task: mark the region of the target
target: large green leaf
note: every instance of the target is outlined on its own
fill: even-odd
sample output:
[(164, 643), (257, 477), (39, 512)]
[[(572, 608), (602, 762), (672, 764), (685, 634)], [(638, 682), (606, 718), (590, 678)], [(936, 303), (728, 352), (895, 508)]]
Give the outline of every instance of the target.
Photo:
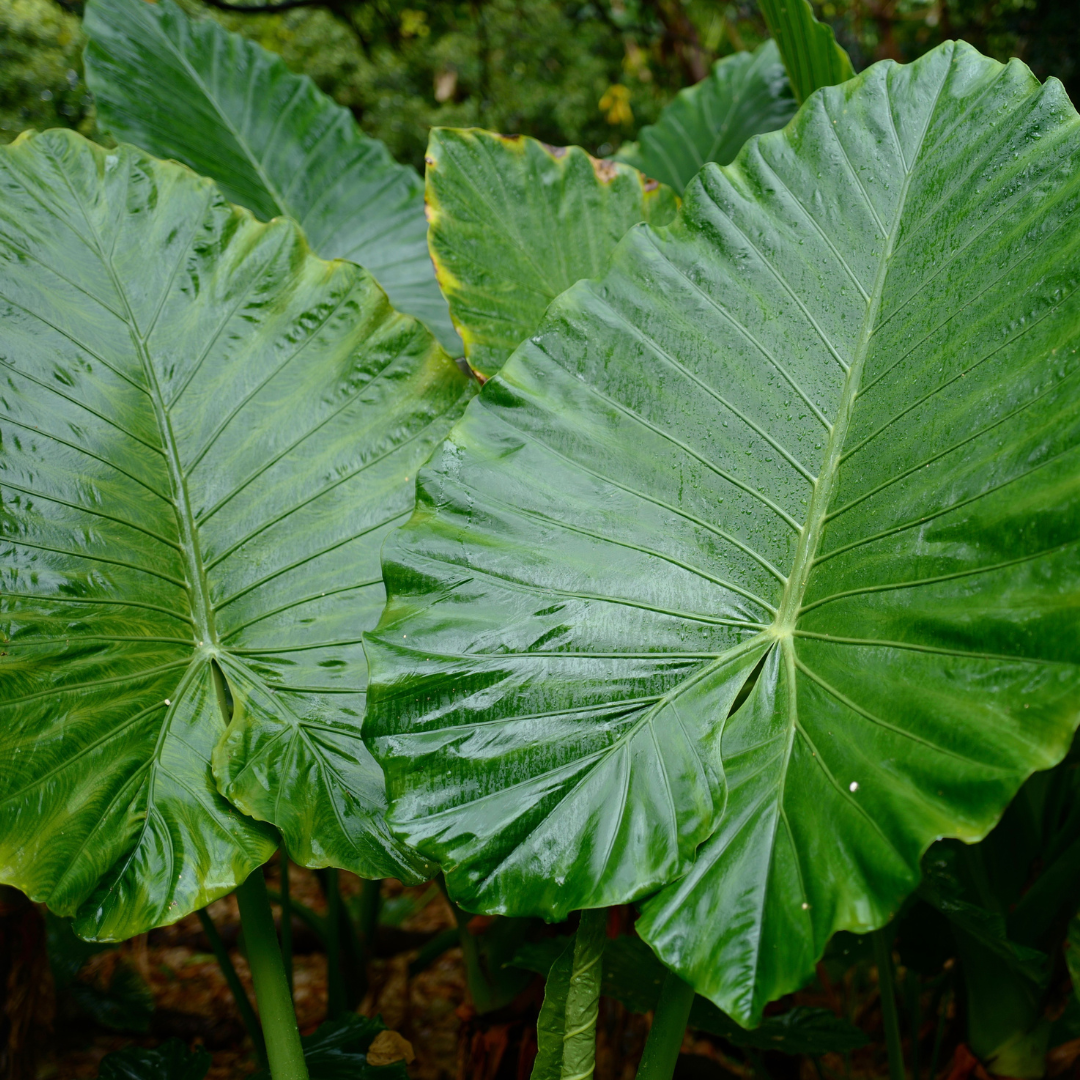
[(116, 940), (182, 916), (233, 888), (275, 849), (274, 831), (236, 813), (215, 788), (210, 756), (225, 730), (220, 672), (233, 702), (232, 728), (215, 765), (233, 803), (284, 831), (291, 855), (309, 864), (337, 863), (369, 876), (416, 875), (423, 866), (394, 843), (381, 819), (386, 800), (380, 772), (358, 737), (367, 673), (360, 637), (382, 607), (378, 544), (411, 507), (414, 471), (461, 410), (470, 384), (419, 323), (393, 311), (369, 274), (345, 262), (326, 263), (311, 255), (295, 223), (282, 219), (265, 226), (226, 202), (211, 182), (125, 146), (110, 153), (67, 131), (22, 138), (0, 154), (0, 380), (0, 551), (0, 758), (0, 878), (75, 920), (82, 935)]
[(817, 89), (846, 81), (855, 75), (848, 53), (836, 42), (832, 27), (816, 20), (810, 0), (760, 0), (760, 7), (770, 31), (777, 43), (797, 101), (801, 104)]
[(430, 226), (428, 238), (438, 277), (471, 365), (486, 376), (497, 371), (513, 351), (537, 327), (550, 301), (581, 278), (599, 276), (616, 244), (631, 226), (642, 221), (665, 225), (673, 218), (678, 203), (672, 191), (626, 165), (593, 159), (579, 147), (555, 148), (523, 136), (504, 136), (485, 131), (433, 128), (427, 154), (426, 193)]
[(705, 166), (671, 229), (634, 228), (616, 250), (606, 277), (574, 286), (474, 403), (420, 478), (416, 515), (383, 549), (389, 604), (367, 647), (373, 679), (365, 730), (388, 777), (393, 828), (443, 864), (450, 890), (470, 909), (547, 916), (649, 895), (636, 929), (666, 963), (741, 1024), (756, 1023), (766, 1002), (802, 984), (834, 931), (882, 926), (919, 879), (919, 856), (936, 836), (983, 837), (1027, 775), (1063, 757), (1080, 716), (1080, 233), (1080, 121), (1056, 80), (1041, 86), (1018, 60), (1006, 67), (950, 42), (905, 68), (889, 62), (814, 95), (787, 129), (752, 139), (731, 167)]
[(754, 135), (781, 128), (792, 118), (797, 108), (775, 41), (767, 40), (753, 52), (740, 52), (717, 61), (706, 79), (680, 92), (662, 112), (657, 123), (641, 129), (637, 142), (625, 145), (616, 157), (682, 192), (704, 164), (711, 161), (723, 165), (730, 163), (747, 140)]
[(89, 38), (86, 54), (87, 81), (96, 98), (99, 122), (120, 139), (136, 144), (160, 157), (175, 158), (217, 181), (229, 200), (247, 207), (263, 220), (286, 214), (301, 224), (312, 247), (323, 258), (347, 258), (372, 272), (397, 308), (424, 321), (451, 352), (461, 350), (427, 252), (422, 180), (411, 167), (397, 164), (382, 143), (361, 133), (350, 112), (321, 93), (308, 77), (293, 75), (280, 58), (211, 20), (191, 21), (172, 0), (89, 0), (84, 25)]

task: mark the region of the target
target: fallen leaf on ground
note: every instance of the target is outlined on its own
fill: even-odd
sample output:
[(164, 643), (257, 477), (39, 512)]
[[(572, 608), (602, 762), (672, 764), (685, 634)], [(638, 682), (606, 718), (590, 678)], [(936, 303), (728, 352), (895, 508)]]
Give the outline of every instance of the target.
[(411, 1043), (396, 1031), (386, 1030), (379, 1033), (372, 1042), (367, 1052), (367, 1060), (370, 1065), (377, 1066), (388, 1065), (401, 1060), (410, 1065), (415, 1059), (415, 1053)]

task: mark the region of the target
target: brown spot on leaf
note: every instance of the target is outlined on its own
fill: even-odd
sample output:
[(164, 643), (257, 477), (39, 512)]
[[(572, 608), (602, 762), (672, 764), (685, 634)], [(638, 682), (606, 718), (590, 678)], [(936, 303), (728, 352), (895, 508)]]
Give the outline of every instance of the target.
[(566, 156), (568, 152), (568, 148), (559, 146), (555, 146), (544, 143), (543, 146), (555, 159), (560, 159)]
[(643, 184), (643, 188), (646, 193), (649, 193), (658, 190), (660, 186), (659, 182), (651, 178), (646, 177)]
[(618, 169), (616, 163), (607, 159), (598, 159), (590, 157), (590, 161), (597, 179), (602, 183), (610, 183), (618, 174)]

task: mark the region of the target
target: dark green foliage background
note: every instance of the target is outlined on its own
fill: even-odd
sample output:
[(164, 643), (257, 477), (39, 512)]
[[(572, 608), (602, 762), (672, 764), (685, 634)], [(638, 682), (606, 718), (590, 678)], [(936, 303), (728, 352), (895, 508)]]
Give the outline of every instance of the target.
[[(294, 71), (309, 74), (324, 91), (352, 110), (366, 132), (383, 140), (397, 159), (421, 167), (430, 126), (478, 126), (507, 133), (524, 133), (555, 145), (581, 145), (600, 157), (609, 155), (657, 115), (678, 89), (697, 81), (715, 59), (762, 41), (765, 27), (754, 2), (720, 4), (702, 0), (332, 0), (271, 15), (229, 14), (197, 0), (180, 0), (190, 14), (207, 14), (282, 56)], [(909, 62), (948, 37), (962, 37), (998, 60), (1020, 55), (1040, 78), (1061, 77), (1074, 100), (1080, 99), (1080, 24), (1073, 4), (1049, 0), (828, 0), (814, 9), (831, 23), (859, 69), (884, 56)], [(88, 135), (95, 131), (93, 105), (82, 80), (80, 0), (0, 0), (0, 140), (9, 141), (25, 127), (73, 126)], [(620, 86), (630, 113), (599, 104), (611, 86)]]

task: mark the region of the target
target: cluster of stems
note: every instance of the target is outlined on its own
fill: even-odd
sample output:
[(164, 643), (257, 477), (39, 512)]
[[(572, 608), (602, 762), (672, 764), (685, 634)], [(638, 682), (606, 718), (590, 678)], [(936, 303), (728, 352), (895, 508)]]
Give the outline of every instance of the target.
[[(223, 941), (207, 911), (199, 911), (200, 921), (236, 1002), (261, 1068), (268, 1070), (272, 1080), (309, 1080), (292, 998), (292, 944), (291, 921), (294, 908), (290, 897), (288, 860), (283, 847), (281, 855), (281, 892), (275, 897), (282, 910), (280, 945), (262, 869), (256, 870), (236, 891), (247, 954), (258, 1007), (257, 1014), (235, 970)], [(637, 1073), (637, 1080), (670, 1080), (674, 1073), (696, 991), (673, 971), (665, 976)], [(331, 1018), (345, 1013), (349, 996), (341, 962), (344, 934), (352, 938), (352, 923), (342, 907), (337, 870), (322, 872), (327, 901), (327, 917), (321, 928), (328, 955), (329, 1011)], [(889, 1069), (889, 1080), (906, 1080), (891, 950), (892, 938), (889, 927), (873, 934)], [(361, 953), (366, 960), (376, 928), (380, 882), (365, 882), (361, 894)], [(429, 949), (443, 951), (457, 940), (467, 954), (476, 944), (467, 928), (468, 917), (453, 905), (459, 929), (435, 937)]]

